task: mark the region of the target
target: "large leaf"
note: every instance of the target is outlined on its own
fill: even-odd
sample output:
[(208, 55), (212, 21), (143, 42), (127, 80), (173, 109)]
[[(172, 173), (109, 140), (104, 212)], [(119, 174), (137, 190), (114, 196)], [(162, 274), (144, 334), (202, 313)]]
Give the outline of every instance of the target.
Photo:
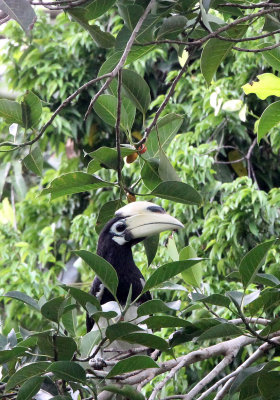
[(10, 124), (15, 123), (20, 125), (23, 126), (22, 113), (21, 106), (18, 102), (4, 99), (0, 99), (0, 116), (4, 119), (6, 123)]
[(146, 187), (151, 190), (155, 189), (157, 185), (159, 185), (162, 181), (162, 180), (159, 175), (158, 168), (159, 170), (159, 160), (155, 158), (151, 158), (151, 159), (144, 160), (144, 164), (141, 170), (141, 176)]
[(163, 265), (156, 270), (155, 271), (150, 277), (145, 284), (143, 289), (143, 293), (153, 288), (158, 286), (164, 282), (175, 276), (185, 270), (200, 262), (202, 259), (200, 258), (196, 258), (198, 259), (193, 259), (181, 261), (178, 261), (170, 263)]
[(207, 296), (203, 295), (199, 293), (192, 293), (192, 297), (194, 301), (197, 301), (209, 304), (225, 307), (229, 307), (230, 303), (230, 301), (228, 297), (219, 294), (215, 294)]
[(139, 317), (156, 313), (164, 313), (169, 312), (174, 310), (174, 309), (169, 307), (166, 303), (159, 299), (154, 299), (145, 302), (140, 305), (137, 310), (137, 313)]
[(12, 291), (8, 292), (3, 296), (19, 300), (23, 302), (29, 306), (37, 310), (38, 311), (40, 311), (40, 308), (36, 300), (35, 300), (29, 296), (24, 293), (17, 291)]
[(148, 263), (148, 267), (151, 264), (157, 252), (159, 241), (159, 235), (153, 235), (153, 236), (146, 238), (143, 242), (147, 258)]
[(36, 376), (34, 376), (26, 381), (19, 390), (18, 394), (17, 395), (17, 400), (29, 400), (33, 398), (38, 392), (44, 380), (44, 377)]
[(47, 372), (52, 372), (59, 378), (68, 381), (73, 381), (77, 382), (78, 381), (84, 383), (86, 382), (86, 374), (84, 369), (77, 363), (70, 361), (56, 361), (58, 362), (54, 362), (48, 367)]
[(103, 390), (106, 390), (106, 392), (109, 392), (121, 395), (123, 398), (131, 400), (145, 400), (145, 397), (132, 386), (126, 385), (125, 385), (121, 387), (117, 386), (110, 385), (108, 386), (103, 387)]
[(30, 363), (30, 364), (24, 366), (11, 376), (8, 381), (5, 389), (8, 391), (15, 387), (16, 386), (21, 384), (29, 378), (33, 377), (34, 376), (40, 375), (46, 371), (50, 365), (50, 362), (45, 361), (41, 361), (41, 362)]
[(167, 342), (163, 339), (162, 338), (155, 335), (149, 333), (137, 332), (122, 337), (121, 340), (125, 341), (129, 343), (135, 343), (149, 348), (149, 347), (160, 350), (166, 352), (169, 350), (169, 346)]
[(1, 365), (7, 362), (12, 359), (17, 358), (20, 356), (24, 355), (25, 353), (28, 349), (27, 347), (17, 346), (12, 349), (8, 350), (4, 350), (0, 351), (0, 365)]
[(246, 94), (255, 93), (259, 98), (263, 100), (267, 98), (269, 96), (280, 96), (280, 78), (271, 73), (264, 73), (266, 74), (257, 75), (257, 81), (251, 82), (244, 85), (242, 87), (245, 93)]
[[(164, 152), (172, 140), (175, 136), (182, 125), (183, 119), (180, 115), (174, 114), (167, 114), (158, 121), (157, 125), (157, 129), (155, 128), (151, 131), (148, 137), (147, 144), (146, 142), (147, 149), (146, 153), (143, 155), (145, 159), (159, 157), (160, 147)], [(160, 141), (160, 146), (158, 141), (158, 140)]]
[(93, 305), (99, 310), (101, 310), (101, 306), (99, 302), (96, 297), (91, 294), (90, 294), (75, 287), (71, 287), (69, 286), (63, 285), (62, 288), (69, 291), (69, 292), (74, 299), (86, 310), (86, 304), (89, 303)]
[(36, 15), (33, 9), (28, 0), (0, 0), (0, 9), (7, 14), (13, 19), (18, 22), (25, 32), (29, 34), (33, 26), (36, 21)]
[(258, 387), (262, 396), (263, 399), (275, 400), (279, 399), (280, 383), (280, 372), (278, 371), (272, 371), (268, 373), (264, 373), (260, 374), (260, 376), (258, 380)]
[(144, 79), (138, 74), (132, 70), (124, 69), (122, 72), (122, 79), (123, 87), (127, 96), (134, 104), (137, 108), (139, 110), (145, 115), (150, 105), (151, 100), (150, 89), (148, 85)]
[(160, 160), (158, 169), (158, 173), (162, 181), (179, 181), (181, 180), (176, 171), (167, 157), (164, 152), (160, 149), (159, 154)]
[(258, 135), (257, 133), (258, 143), (260, 142), (260, 141), (269, 131), (271, 129), (275, 126), (280, 122), (280, 101), (271, 104), (265, 109), (260, 118), (258, 126)]
[[(208, 40), (203, 50), (201, 58), (201, 71), (208, 85), (210, 85), (213, 77), (221, 63), (229, 53), (234, 45), (234, 43), (221, 40), (213, 38), (213, 39)], [(228, 38), (242, 37), (247, 29), (247, 25), (240, 25), (232, 28), (228, 31)]]
[(183, 319), (177, 317), (164, 315), (165, 316), (153, 316), (148, 318), (144, 321), (148, 328), (153, 329), (158, 329), (172, 327), (188, 327), (193, 325), (189, 322)]
[(27, 168), (33, 172), (37, 175), (42, 176), (43, 162), (44, 161), (43, 158), (41, 151), (39, 147), (34, 147), (26, 157), (24, 157), (23, 162)]
[[(101, 119), (110, 126), (115, 127), (117, 118), (117, 110), (118, 102), (116, 97), (108, 94), (104, 94), (99, 97), (93, 106), (94, 110)], [(124, 132), (129, 128), (128, 121), (128, 117), (125, 109), (122, 104), (121, 110), (121, 114), (120, 127)]]
[(75, 251), (75, 253), (85, 261), (98, 276), (102, 282), (112, 294), (116, 295), (118, 284), (118, 278), (117, 274), (115, 270), (110, 263), (109, 263), (103, 258), (97, 255), (85, 250)]
[(187, 22), (187, 18), (181, 15), (173, 15), (173, 16), (166, 18), (163, 22), (160, 28), (157, 33), (157, 38), (158, 40), (162, 38), (172, 38), (175, 34), (175, 36), (183, 30)]
[(106, 1), (102, 0), (93, 0), (80, 7), (71, 8), (68, 12), (71, 16), (85, 29), (89, 32), (91, 36), (98, 46), (105, 48), (109, 48), (114, 46), (115, 39), (114, 36), (107, 32), (102, 31), (99, 26), (95, 25), (89, 24), (89, 21), (97, 18), (103, 14), (112, 7), (116, 0), (110, 0)]
[(275, 242), (275, 240), (270, 240), (259, 245), (254, 248), (247, 253), (241, 261), (239, 266), (239, 270), (244, 288), (246, 289), (248, 285), (252, 282), (259, 269), (262, 265), (265, 259), (266, 255), (268, 251)]
[(127, 322), (119, 322), (119, 323), (108, 326), (106, 330), (106, 337), (112, 342), (117, 339), (136, 331), (142, 330), (143, 329), (134, 324)]
[(226, 337), (230, 337), (234, 336), (243, 335), (243, 331), (240, 328), (235, 325), (227, 323), (223, 323), (216, 326), (210, 328), (204, 332), (199, 336), (197, 340), (201, 341), (204, 340), (214, 339)]
[(39, 123), (42, 112), (42, 105), (40, 100), (38, 96), (37, 96), (33, 93), (29, 91), (24, 95), (21, 103), (22, 115), (22, 119), (25, 129), (36, 127)]
[[(264, 51), (262, 54), (262, 55), (271, 67), (273, 68), (279, 72), (280, 70), (280, 51), (279, 47), (268, 51)], [(269, 45), (271, 45), (274, 43), (267, 43), (267, 42), (262, 44), (262, 47), (265, 47)]]
[[(185, 282), (189, 285), (191, 285), (195, 287), (200, 287), (201, 281), (202, 283), (202, 277), (203, 271), (202, 264), (198, 264), (193, 267), (192, 267), (187, 270), (182, 272), (182, 277)], [(192, 247), (190, 246), (185, 246), (180, 252), (179, 256), (179, 260), (182, 260), (197, 257), (196, 253)]]
[(47, 355), (53, 359), (55, 359), (58, 361), (68, 361), (72, 360), (74, 354), (77, 349), (77, 345), (73, 338), (64, 336), (49, 335), (47, 334), (45, 335), (39, 335), (38, 340), (38, 346), (40, 350), (41, 354)]
[(159, 366), (150, 357), (141, 355), (136, 355), (120, 361), (111, 369), (112, 370), (108, 373), (107, 378), (108, 378), (121, 374), (137, 370), (141, 370), (151, 368), (159, 368)]
[(177, 181), (166, 181), (159, 184), (159, 185), (149, 194), (161, 198), (184, 204), (199, 205), (201, 204), (202, 200), (198, 192), (191, 186), (185, 183)]
[(63, 296), (58, 297), (54, 298), (47, 302), (45, 302), (41, 308), (41, 312), (44, 317), (54, 322), (58, 323), (60, 318), (61, 317), (64, 310), (65, 304), (66, 306), (65, 299)]
[(51, 193), (51, 198), (54, 199), (64, 195), (78, 193), (91, 190), (96, 189), (103, 187), (107, 187), (114, 186), (114, 184), (105, 181), (95, 176), (82, 172), (73, 172), (64, 174), (53, 180), (50, 184), (48, 188), (42, 190), (41, 194), (46, 194)]

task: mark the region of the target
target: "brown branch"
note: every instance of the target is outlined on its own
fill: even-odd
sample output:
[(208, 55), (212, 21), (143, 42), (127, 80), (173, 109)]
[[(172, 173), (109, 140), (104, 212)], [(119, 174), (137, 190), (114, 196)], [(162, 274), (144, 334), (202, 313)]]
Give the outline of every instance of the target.
[(82, 362), (87, 362), (93, 359), (100, 350), (104, 343), (105, 343), (107, 339), (105, 336), (100, 342), (93, 353), (89, 356), (87, 358), (81, 359), (80, 359), (75, 356), (74, 356), (73, 360), (75, 361)]
[(93, 105), (100, 95), (104, 92), (111, 82), (117, 75), (120, 70), (124, 65), (132, 46), (133, 45), (137, 35), (144, 21), (148, 15), (152, 8), (155, 2), (155, 0), (151, 0), (145, 10), (143, 14), (139, 19), (127, 43), (121, 58), (120, 59), (120, 60), (116, 66), (111, 72), (107, 80), (100, 90), (99, 91), (94, 97), (91, 101), (87, 111), (85, 115), (84, 119), (88, 119), (87, 118), (92, 109)]
[[(274, 346), (268, 343), (264, 343), (266, 344), (261, 345), (243, 364), (236, 369), (235, 374), (235, 375), (230, 378), (225, 385), (217, 394), (214, 400), (222, 400), (229, 390), (235, 378), (239, 373), (240, 372), (249, 366), (255, 361), (259, 358), (263, 356), (264, 353), (273, 347)], [(271, 341), (275, 345), (279, 344), (279, 337), (277, 337)]]
[[(226, 376), (219, 380), (200, 396), (197, 400), (202, 400), (208, 397), (211, 393), (217, 389), (223, 384), (228, 381), (231, 380), (231, 384), (232, 383), (236, 376), (243, 370), (248, 367), (259, 358), (272, 347), (270, 344), (266, 343), (260, 346), (253, 354), (234, 371)], [(276, 338), (272, 340), (276, 342), (277, 342), (278, 338)]]

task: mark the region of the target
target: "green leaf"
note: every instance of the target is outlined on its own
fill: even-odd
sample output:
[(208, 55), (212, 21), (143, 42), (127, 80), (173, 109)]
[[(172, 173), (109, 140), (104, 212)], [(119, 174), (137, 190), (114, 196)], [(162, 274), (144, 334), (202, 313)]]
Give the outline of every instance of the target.
[[(96, 159), (101, 165), (101, 166), (109, 169), (113, 169), (117, 170), (118, 168), (118, 154), (116, 149), (103, 146), (105, 147), (101, 147), (94, 151), (88, 154), (91, 158)], [(135, 150), (125, 149), (129, 152), (129, 150), (132, 154)]]
[[(115, 128), (117, 117), (117, 104), (118, 102), (116, 97), (108, 94), (100, 95), (93, 107), (94, 110), (101, 119), (107, 124)], [(121, 111), (121, 116), (120, 127), (124, 132), (129, 128), (128, 123), (128, 117), (125, 109), (122, 104)]]
[[(234, 45), (234, 43), (221, 40), (213, 38), (213, 39), (208, 40), (203, 50), (201, 58), (201, 71), (208, 85), (210, 85), (214, 75), (218, 68), (221, 63), (229, 53)], [(245, 25), (241, 25), (233, 27), (229, 30), (227, 34), (229, 38), (242, 37), (246, 31), (248, 27)]]
[(258, 129), (257, 127), (258, 134), (257, 132), (258, 143), (260, 143), (260, 141), (269, 131), (271, 129), (275, 126), (280, 122), (280, 101), (277, 101), (277, 102), (270, 104), (264, 111), (261, 116), (259, 120)]
[[(168, 114), (161, 118), (160, 118), (157, 124), (157, 130), (155, 127), (150, 133), (146, 144), (147, 148), (147, 152), (143, 155), (145, 159), (159, 157), (160, 148), (164, 151), (166, 150), (168, 146), (179, 130), (182, 124), (183, 120), (182, 116), (175, 114)], [(158, 142), (158, 136), (160, 141), (160, 146)]]
[(61, 317), (64, 310), (65, 304), (66, 306), (65, 299), (63, 296), (59, 296), (61, 297), (54, 298), (47, 302), (43, 304), (41, 308), (41, 312), (44, 317), (54, 322), (58, 323), (60, 318)]
[[(200, 287), (202, 280), (203, 271), (203, 267), (202, 264), (197, 264), (197, 265), (185, 271), (181, 274), (184, 281), (189, 285), (196, 287)], [(189, 259), (190, 258), (194, 258), (197, 256), (195, 251), (194, 250), (191, 246), (185, 246), (180, 252), (179, 256), (179, 260)]]
[(42, 112), (42, 106), (41, 101), (38, 96), (37, 96), (33, 93), (29, 91), (23, 96), (23, 98), (21, 103), (22, 117), (23, 125), (26, 129), (35, 127), (39, 124)]
[(104, 318), (108, 320), (109, 320), (118, 316), (118, 314), (117, 312), (112, 310), (110, 311), (97, 311), (95, 307), (90, 303), (87, 303), (87, 311), (90, 317), (94, 319), (97, 323), (98, 322), (100, 318)]
[[(172, 261), (179, 261), (179, 255), (174, 238), (173, 237), (169, 237), (167, 245), (167, 250), (168, 254)], [(193, 257), (189, 257), (187, 258), (191, 258)], [(196, 257), (195, 255), (194, 257)]]
[(187, 22), (187, 18), (181, 15), (174, 15), (163, 20), (163, 22), (159, 30), (158, 29), (157, 38), (158, 40), (164, 38), (172, 38), (181, 32), (182, 32)]
[(108, 378), (121, 374), (133, 371), (146, 369), (151, 368), (159, 368), (159, 366), (150, 357), (141, 355), (136, 355), (120, 361), (111, 369), (106, 378)]
[(199, 258), (195, 258), (197, 259), (192, 259), (188, 260), (172, 262), (172, 263), (165, 264), (158, 268), (149, 278), (145, 284), (143, 289), (143, 293), (159, 285), (180, 273), (185, 270), (200, 262), (203, 259)]
[(280, 372), (278, 371), (272, 371), (268, 373), (264, 373), (260, 374), (260, 376), (258, 380), (258, 388), (261, 394), (263, 399), (271, 400), (275, 400), (279, 399), (280, 383)]
[(135, 343), (150, 348), (158, 349), (165, 352), (169, 351), (169, 346), (167, 342), (163, 339), (162, 338), (155, 335), (149, 333), (137, 332), (122, 337), (121, 340), (122, 340), (129, 343)]
[(168, 305), (161, 300), (159, 299), (154, 299), (145, 302), (140, 305), (137, 310), (137, 313), (139, 317), (156, 313), (164, 313), (172, 311), (170, 310), (174, 311), (172, 308), (168, 307)]
[(98, 330), (95, 331), (91, 331), (89, 332), (81, 338), (81, 340), (79, 350), (83, 358), (84, 357), (85, 358), (92, 354), (92, 351), (96, 344), (97, 346), (101, 340), (101, 332)]
[(125, 204), (119, 200), (112, 200), (102, 205), (98, 215), (95, 227), (97, 234), (100, 234), (101, 231), (105, 225), (110, 219), (114, 217), (115, 212)]
[(151, 100), (150, 89), (148, 85), (144, 79), (138, 74), (132, 70), (124, 69), (122, 72), (122, 82), (125, 93), (129, 99), (133, 102), (137, 109), (145, 115), (150, 105)]
[(160, 149), (159, 152), (160, 160), (158, 170), (159, 175), (162, 181), (180, 181), (180, 178), (167, 157), (164, 152)]
[(159, 184), (149, 195), (157, 196), (157, 197), (173, 201), (178, 203), (194, 205), (200, 205), (202, 201), (201, 197), (197, 191), (191, 186), (185, 183), (176, 181), (166, 181)]
[(162, 181), (162, 179), (160, 178), (158, 170), (159, 166), (159, 160), (155, 158), (151, 158), (147, 160), (143, 159), (144, 160), (144, 164), (141, 170), (141, 176), (146, 187), (151, 190), (155, 189)]
[(113, 47), (115, 43), (115, 37), (108, 32), (102, 31), (99, 26), (89, 24), (88, 21), (92, 20), (97, 18), (103, 14), (112, 7), (116, 0), (110, 0), (106, 1), (102, 0), (92, 0), (94, 1), (87, 2), (85, 6), (79, 7), (71, 8), (68, 12), (82, 27), (88, 31), (91, 36), (98, 46), (102, 47), (107, 48)]
[(225, 307), (229, 307), (230, 303), (230, 301), (228, 297), (218, 294), (214, 294), (209, 296), (205, 296), (201, 294), (197, 293), (192, 293), (193, 302), (194, 301), (196, 301), (214, 305), (219, 306)]
[(36, 300), (35, 300), (29, 296), (24, 293), (22, 293), (18, 291), (9, 291), (3, 296), (6, 297), (13, 298), (19, 300), (23, 302), (29, 306), (37, 310), (38, 311), (40, 311), (40, 308)]
[(16, 386), (21, 384), (28, 379), (46, 372), (46, 371), (50, 365), (50, 363), (46, 361), (40, 361), (42, 362), (38, 362), (27, 364), (29, 365), (24, 366), (11, 376), (8, 381), (5, 389), (8, 391), (12, 389)]
[(112, 393), (118, 394), (127, 399), (132, 400), (145, 400), (145, 397), (132, 386), (126, 385), (122, 386), (121, 388), (118, 386), (109, 385), (102, 388), (102, 389)]
[(97, 255), (85, 250), (75, 251), (75, 253), (85, 261), (91, 268), (96, 274), (108, 290), (116, 297), (116, 293), (118, 285), (118, 278), (117, 274), (115, 270), (110, 263), (109, 263), (103, 258)]
[(28, 36), (37, 18), (35, 13), (30, 3), (26, 0), (21, 0), (20, 5), (18, 1), (10, 0), (1, 0), (1, 9), (4, 13), (8, 14), (11, 18), (18, 22), (18, 23)]
[(108, 326), (106, 330), (106, 336), (110, 341), (111, 342), (124, 336), (136, 331), (142, 330), (142, 328), (134, 324), (127, 322), (119, 322), (119, 323)]
[(62, 287), (63, 289), (68, 291), (75, 300), (86, 310), (86, 304), (89, 303), (96, 307), (98, 310), (102, 310), (101, 306), (99, 302), (95, 296), (91, 294), (81, 290), (75, 287), (67, 286), (68, 285), (63, 285)]
[(18, 394), (17, 395), (17, 400), (29, 400), (33, 398), (38, 392), (44, 380), (44, 377), (34, 376), (26, 381), (19, 390)]
[(145, 249), (146, 257), (147, 255), (148, 266), (151, 264), (157, 252), (159, 241), (159, 235), (153, 235), (153, 236), (146, 238), (143, 242)]
[(48, 188), (42, 190), (41, 194), (45, 195), (46, 194), (51, 193), (51, 198), (54, 199), (64, 195), (78, 193), (91, 190), (96, 189), (103, 187), (107, 187), (114, 186), (112, 183), (104, 181), (97, 177), (86, 173), (77, 171), (77, 172), (68, 173), (64, 174), (53, 180), (50, 184)]
[(5, 363), (13, 359), (13, 358), (17, 358), (23, 355), (24, 355), (27, 350), (27, 347), (23, 347), (19, 345), (20, 346), (15, 347), (12, 349), (8, 350), (4, 350), (0, 351), (0, 365)]
[(251, 82), (244, 85), (242, 87), (245, 93), (246, 94), (255, 93), (259, 98), (263, 100), (267, 98), (269, 96), (280, 96), (280, 78), (271, 73), (264, 73), (266, 74), (257, 75), (257, 77), (258, 81)]
[(64, 336), (50, 335), (40, 335), (38, 338), (38, 346), (42, 354), (47, 355), (53, 359), (55, 359), (58, 361), (70, 361), (73, 357), (74, 354), (77, 349), (77, 345), (73, 338)]
[[(262, 53), (261, 53), (262, 55), (271, 67), (275, 69), (275, 70), (279, 72), (280, 70), (280, 49), (278, 48), (276, 48), (269, 51), (265, 51)], [(261, 47), (265, 47), (271, 45), (273, 45), (273, 43), (270, 43), (264, 42)]]
[(52, 372), (56, 375), (55, 376), (61, 379), (68, 381), (72, 381), (72, 380), (76, 382), (78, 381), (84, 383), (86, 382), (86, 375), (85, 371), (78, 363), (71, 361), (56, 361), (58, 362), (53, 362), (48, 368), (46, 372)]
[(34, 147), (36, 148), (32, 149), (30, 153), (25, 157), (24, 156), (23, 162), (27, 168), (33, 172), (37, 175), (42, 176), (43, 162), (44, 161), (43, 158), (41, 151), (39, 147)]
[(254, 248), (247, 253), (241, 261), (239, 266), (239, 270), (244, 288), (245, 290), (248, 285), (252, 282), (259, 269), (262, 265), (265, 259), (266, 255), (268, 251), (275, 242), (275, 240), (270, 240), (259, 245)]
[(143, 321), (147, 326), (150, 329), (157, 329), (173, 327), (188, 327), (192, 325), (191, 323), (183, 319), (177, 317), (164, 315), (165, 316), (152, 316)]
[(210, 328), (204, 332), (199, 336), (197, 340), (199, 341), (213, 339), (243, 335), (243, 331), (235, 325), (227, 323), (222, 323), (218, 325)]
[(24, 126), (22, 118), (22, 114), (21, 105), (15, 101), (8, 100), (4, 99), (0, 99), (0, 117), (2, 117), (8, 125), (9, 124), (16, 123), (22, 126)]

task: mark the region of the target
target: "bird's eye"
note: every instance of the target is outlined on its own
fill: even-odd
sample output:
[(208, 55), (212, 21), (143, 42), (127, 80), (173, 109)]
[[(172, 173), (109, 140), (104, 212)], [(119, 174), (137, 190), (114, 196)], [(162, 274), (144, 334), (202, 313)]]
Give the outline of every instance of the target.
[(126, 226), (124, 223), (121, 223), (116, 226), (116, 231), (119, 232), (123, 232), (125, 230)]

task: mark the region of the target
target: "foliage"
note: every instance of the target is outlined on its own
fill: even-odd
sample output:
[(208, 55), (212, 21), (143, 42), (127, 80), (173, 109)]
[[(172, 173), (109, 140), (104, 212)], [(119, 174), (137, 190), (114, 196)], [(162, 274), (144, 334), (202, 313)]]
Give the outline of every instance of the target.
[[(14, 0), (5, 0), (5, 11), (19, 23), (9, 22), (1, 32), (7, 40), (3, 46), (0, 61), (5, 66), (4, 79), (15, 95), (0, 98), (1, 140), (0, 193), (2, 197), (0, 208), (0, 276), (1, 282), (0, 391), (11, 398), (30, 399), (43, 389), (56, 398), (94, 398), (107, 387), (107, 391), (132, 399), (164, 397), (186, 393), (192, 399), (209, 388), (223, 398), (228, 390), (230, 398), (278, 398), (275, 392), (279, 379), (278, 340), (279, 266), (279, 163), (276, 155), (280, 147), (277, 125), (279, 121), (278, 103), (268, 96), (278, 96), (278, 77), (272, 73), (279, 70), (279, 50), (274, 44), (279, 26), (278, 6), (252, 8), (254, 4), (235, 2), (230, 6), (218, 1), (89, 1), (73, 4), (53, 20), (44, 12), (38, 12), (38, 20), (30, 33), (35, 7), (21, 0), (28, 13), (17, 14)], [(148, 264), (141, 244), (137, 245), (134, 257), (147, 279), (143, 291), (152, 290), (155, 299), (138, 307), (138, 314), (153, 332), (143, 332), (140, 324), (122, 321), (128, 312), (115, 301), (106, 310), (88, 291), (94, 272), (115, 296), (118, 281), (113, 267), (94, 253), (101, 228), (122, 204), (143, 198), (154, 199), (186, 225), (174, 239), (164, 234), (156, 253), (157, 240), (145, 242)], [(155, 349), (154, 353), (145, 355), (129, 352), (105, 365), (94, 356), (111, 342), (117, 346), (119, 341)], [(101, 317), (107, 321), (108, 329), (85, 332), (85, 311), (98, 322)], [(64, 10), (65, 4), (57, 0), (51, 7)], [(228, 379), (214, 386), (212, 381), (220, 380), (219, 372)], [(273, 127), (270, 144), (266, 136)], [(268, 38), (257, 38), (261, 33), (268, 33)], [(75, 271), (75, 279), (71, 282), (70, 271)], [(260, 8), (262, 14), (251, 17)], [(254, 93), (265, 101), (258, 102)], [(231, 371), (237, 374), (230, 380)], [(242, 42), (249, 37), (255, 40)]]

